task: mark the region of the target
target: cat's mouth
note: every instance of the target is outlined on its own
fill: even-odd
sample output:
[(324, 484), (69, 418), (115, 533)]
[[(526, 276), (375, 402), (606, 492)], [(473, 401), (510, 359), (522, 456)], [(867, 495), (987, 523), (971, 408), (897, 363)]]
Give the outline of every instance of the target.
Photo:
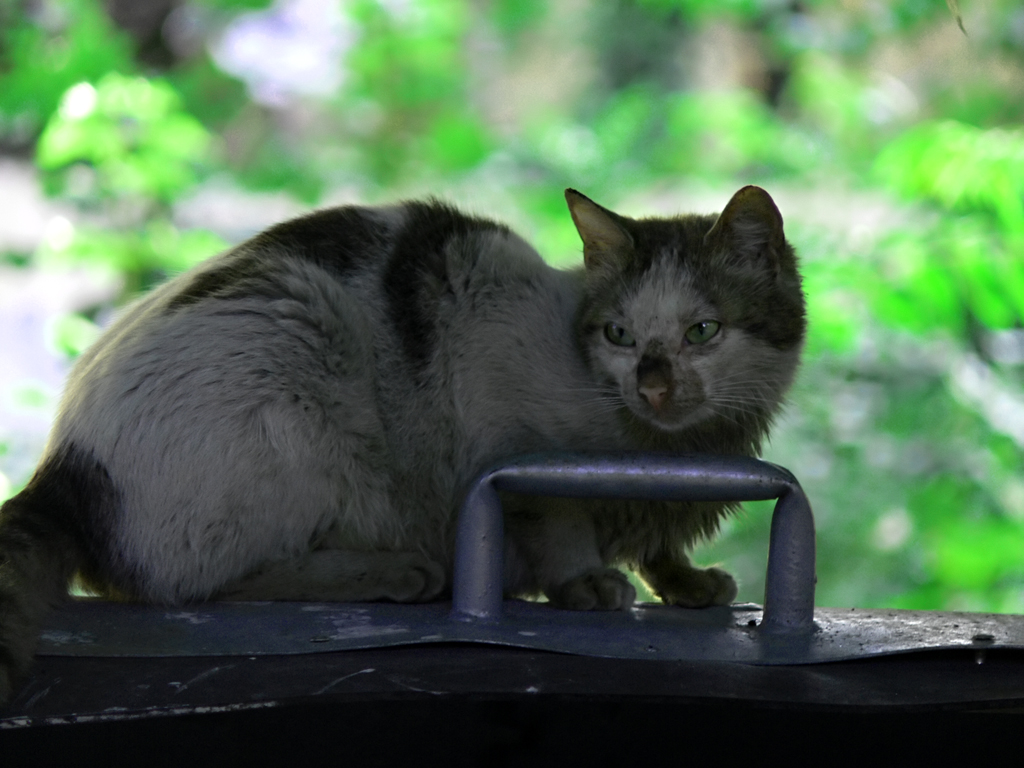
[(662, 397), (649, 398), (638, 388), (636, 401), (630, 409), (646, 422), (662, 431), (676, 433), (695, 426), (713, 417), (713, 410), (706, 400), (688, 403), (679, 403), (670, 394)]

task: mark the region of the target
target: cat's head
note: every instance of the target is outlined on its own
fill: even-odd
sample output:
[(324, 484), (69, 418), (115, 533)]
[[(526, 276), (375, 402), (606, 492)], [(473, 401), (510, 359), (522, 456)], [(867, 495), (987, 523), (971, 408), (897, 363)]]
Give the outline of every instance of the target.
[(574, 190), (566, 190), (567, 203), (584, 245), (586, 285), (577, 325), (582, 347), (605, 392), (621, 401), (634, 416), (664, 432), (679, 432), (701, 425), (738, 428), (754, 445), (765, 431), (795, 373), (806, 327), (804, 300), (794, 252), (784, 237), (782, 216), (765, 190), (749, 185), (736, 192), (721, 214), (635, 220), (610, 212)]

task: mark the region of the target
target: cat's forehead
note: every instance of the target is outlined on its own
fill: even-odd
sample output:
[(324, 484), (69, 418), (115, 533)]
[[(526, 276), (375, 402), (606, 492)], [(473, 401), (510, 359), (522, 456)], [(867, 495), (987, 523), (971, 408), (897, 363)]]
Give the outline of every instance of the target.
[(624, 297), (623, 309), (635, 322), (641, 324), (672, 320), (685, 322), (710, 317), (714, 314), (715, 308), (709, 298), (698, 287), (691, 272), (676, 259), (663, 258), (654, 260), (650, 267), (641, 274)]

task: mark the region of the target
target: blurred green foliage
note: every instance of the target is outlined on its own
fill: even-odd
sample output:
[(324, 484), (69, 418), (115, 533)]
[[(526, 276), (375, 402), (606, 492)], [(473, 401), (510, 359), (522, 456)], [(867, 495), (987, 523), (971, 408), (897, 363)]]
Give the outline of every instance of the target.
[[(220, 70), (202, 45), (158, 71), (138, 58), (138, 43), (110, 21), (100, 0), (31, 3), (6, 0), (0, 6), (0, 147), (30, 148), (48, 193), (81, 211), (81, 218), (56, 229), (29, 262), (101, 265), (126, 276), (125, 298), (224, 246), (218, 235), (175, 225), (175, 206), (213, 178), (253, 190), (284, 192), (309, 205), (342, 188), (369, 202), (434, 191), (480, 202), (481, 212), (503, 216), (483, 201), (500, 202), (554, 264), (578, 260), (579, 246), (561, 197), (568, 185), (626, 213), (644, 213), (641, 203), (689, 186), (726, 195), (741, 184), (758, 183), (832, 212), (805, 219), (805, 208), (784, 209), (789, 235), (802, 255), (811, 327), (802, 375), (767, 456), (800, 476), (816, 508), (819, 530), (819, 604), (1024, 611), (1024, 171), (1023, 14), (1011, 0), (963, 4), (970, 42), (963, 43), (947, 4), (926, 0), (839, 4), (816, 0), (791, 5), (764, 0), (627, 0), (566, 6), (550, 0), (351, 0), (340, 5), (352, 34), (343, 54), (344, 81), (333, 96), (296, 96), (287, 104), (261, 104), (242, 82)], [(697, 557), (722, 560), (742, 578), (744, 599), (759, 600), (770, 514), (764, 505), (750, 504)], [(232, 20), (271, 6), (259, 0), (191, 0), (210, 44)], [(749, 74), (720, 86), (701, 81), (701, 59), (728, 45), (745, 56)], [(53, 328), (53, 345), (72, 358), (96, 336), (91, 319), (76, 315)], [(842, 227), (864, 200), (882, 210), (856, 239)], [(973, 56), (974, 69), (944, 64)]]
[(100, 199), (142, 198), (165, 204), (171, 203), (195, 183), (197, 166), (206, 154), (210, 139), (208, 132), (198, 120), (182, 110), (180, 98), (166, 82), (139, 77), (128, 77), (112, 72), (100, 78), (95, 87), (86, 81), (69, 88), (38, 140), (36, 158), (39, 168), (46, 172), (60, 171), (75, 165), (90, 175), (89, 188), (70, 191), (67, 184), (51, 185), (51, 193), (69, 193), (85, 200)]
[(106, 226), (69, 229), (65, 237), (50, 238), (49, 248), (67, 262), (102, 265), (125, 275), (133, 292), (185, 269), (227, 245), (212, 233), (196, 230), (181, 232), (171, 223), (171, 204), (195, 186), (205, 165), (210, 164), (211, 135), (200, 121), (183, 109), (182, 100), (168, 82), (159, 79), (108, 72), (94, 84), (84, 81), (69, 88), (36, 142), (36, 161), (48, 193), (76, 203), (83, 211), (105, 214)]
[(132, 50), (128, 35), (117, 30), (104, 11), (103, 6), (93, 0), (72, 0), (42, 7), (27, 3), (5, 0), (0, 6), (0, 131), (17, 134), (19, 138), (35, 135), (55, 111), (65, 91), (79, 82), (97, 79), (109, 72), (131, 68)]

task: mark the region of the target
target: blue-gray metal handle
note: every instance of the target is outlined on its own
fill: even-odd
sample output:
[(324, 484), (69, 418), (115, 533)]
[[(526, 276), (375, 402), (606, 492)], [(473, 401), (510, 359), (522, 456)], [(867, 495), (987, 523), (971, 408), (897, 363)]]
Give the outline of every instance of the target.
[(678, 501), (744, 501), (777, 499), (771, 526), (762, 629), (768, 633), (810, 630), (813, 626), (815, 578), (815, 525), (809, 504), (796, 478), (784, 468), (750, 457), (702, 455), (620, 454), (544, 454), (514, 458), (483, 473), (471, 487), (461, 508), (458, 525), (453, 590), (453, 618), (490, 621), (500, 619), (503, 591), (504, 524), (498, 491), (545, 496), (580, 498), (610, 498)]

